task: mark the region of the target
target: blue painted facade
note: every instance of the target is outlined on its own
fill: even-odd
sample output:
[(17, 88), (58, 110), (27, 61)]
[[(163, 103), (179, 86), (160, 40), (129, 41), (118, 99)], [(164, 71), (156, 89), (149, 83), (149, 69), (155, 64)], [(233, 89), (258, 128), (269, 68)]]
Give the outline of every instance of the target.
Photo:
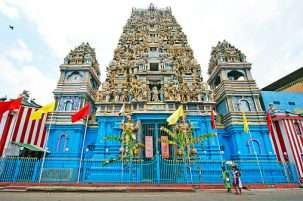
[[(186, 118), (192, 123), (194, 130), (194, 135), (199, 135), (203, 133), (216, 132), (218, 133), (220, 144), (216, 137), (210, 138), (202, 145), (196, 145), (199, 154), (189, 163), (161, 159), (160, 153), (156, 154), (153, 159), (145, 160), (139, 162), (135, 160), (131, 163), (124, 164), (120, 161), (115, 162), (107, 166), (103, 165), (104, 160), (119, 155), (119, 143), (103, 140), (108, 135), (121, 135), (120, 125), (124, 117), (120, 116), (97, 116), (98, 126), (88, 127), (84, 148), (85, 149), (83, 162), (79, 160), (84, 130), (84, 125), (58, 125), (52, 126), (48, 142), (48, 152), (43, 168), (41, 182), (77, 182), (80, 164), (81, 162), (80, 183), (150, 183), (156, 184), (167, 183), (222, 183), (220, 169), (223, 163), (228, 160), (232, 160), (240, 167), (242, 174), (242, 179), (244, 183), (284, 183), (288, 182), (285, 176), (285, 170), (291, 167), (285, 167), (276, 160), (271, 148), (272, 147), (267, 136), (267, 130), (264, 126), (262, 129), (251, 127), (253, 139), (257, 141), (259, 146), (258, 155), (260, 161), (258, 164), (248, 142), (250, 138), (248, 134), (242, 132), (242, 126), (233, 126), (228, 128), (213, 130), (210, 125), (210, 116), (190, 115)], [(42, 164), (41, 160), (26, 159), (22, 160), (12, 159), (7, 159), (10, 161), (0, 161), (0, 163), (10, 167), (6, 168), (5, 177), (0, 176), (0, 181), (23, 181), (38, 182)], [(168, 114), (134, 114), (133, 119), (141, 122), (141, 124), (153, 122), (154, 123), (163, 122), (167, 118)], [(18, 173), (9, 172), (10, 168), (13, 168), (18, 172), (24, 172), (25, 166), (29, 172), (25, 175)], [(262, 169), (263, 179), (259, 176), (260, 172), (258, 166)], [(66, 142), (62, 143), (62, 138), (66, 138)], [(221, 145), (221, 152), (219, 148)]]
[(303, 93), (294, 92), (280, 91), (263, 91), (261, 92), (262, 96), (263, 106), (266, 111), (271, 110), (269, 109), (278, 110), (275, 112), (294, 112), (299, 111), (297, 110), (303, 111)]
[[(104, 139), (108, 136), (120, 136), (122, 131), (120, 127), (124, 118), (123, 116), (101, 116), (97, 117), (98, 127), (92, 128), (88, 127), (86, 138), (84, 145), (85, 155), (85, 159), (107, 159), (118, 155), (120, 146), (118, 142), (107, 140)], [(79, 157), (82, 147), (82, 141), (85, 129), (83, 125), (56, 125), (52, 126), (47, 145), (49, 152), (48, 157)], [(210, 116), (194, 115), (190, 115), (186, 117), (191, 124), (194, 131), (193, 135), (197, 136), (208, 133), (214, 133), (217, 131), (211, 128), (210, 120)], [(220, 146), (216, 137), (213, 137), (208, 139), (203, 145), (196, 145), (200, 155), (206, 159), (220, 160)], [(134, 121), (140, 121), (141, 124), (148, 123), (164, 123), (169, 115), (167, 114), (135, 114), (133, 117)]]
[(223, 147), (224, 151), (224, 156), (225, 160), (255, 160), (256, 158), (254, 152), (254, 148), (257, 155), (257, 157), (262, 160), (275, 160), (276, 157), (272, 148), (271, 142), (269, 137), (268, 130), (266, 126), (250, 126), (250, 134), (243, 132), (243, 125), (234, 125), (224, 129), (217, 129), (220, 137), (220, 142)]
[[(211, 129), (210, 116), (194, 115), (188, 115), (187, 118), (192, 125), (194, 130), (194, 136), (205, 133), (218, 132), (218, 137), (209, 138), (203, 145), (197, 144), (196, 146), (198, 153), (190, 166), (186, 163), (179, 164), (172, 161), (161, 159), (161, 152), (157, 153), (152, 160), (144, 160), (139, 163), (135, 162), (122, 165), (121, 161), (103, 167), (102, 161), (119, 155), (120, 144), (116, 142), (103, 139), (109, 135), (121, 135), (122, 130), (120, 128), (124, 116), (98, 116), (96, 119), (98, 126), (88, 128), (84, 148), (84, 157), (82, 165), (81, 178), (81, 182), (108, 182), (112, 183), (117, 182), (146, 183), (220, 183), (220, 169), (223, 163), (228, 160), (232, 160), (241, 167), (242, 173), (244, 182), (249, 183), (281, 183), (288, 182), (284, 174), (286, 168), (277, 161), (273, 151), (266, 126), (260, 127), (250, 127), (252, 138), (247, 133), (243, 133), (243, 125), (231, 126), (224, 129)], [(84, 125), (62, 126), (57, 125), (52, 127), (48, 141), (49, 153), (44, 167), (44, 171), (57, 170), (61, 168), (68, 168), (64, 171), (71, 171), (67, 180), (72, 182), (77, 180), (77, 174), (80, 161), (79, 158), (81, 151), (81, 142), (83, 138), (84, 130)], [(145, 123), (164, 123), (169, 114), (133, 114), (133, 121), (140, 121), (141, 125)], [(166, 178), (163, 174), (171, 171), (173, 166), (182, 176), (177, 177), (172, 174)], [(62, 136), (67, 136), (66, 150), (62, 149), (59, 142)], [(255, 146), (259, 162), (258, 162), (251, 146)], [(263, 178), (260, 177), (260, 172), (258, 167), (262, 168)], [(46, 183), (52, 181), (45, 179)], [(60, 182), (66, 181), (61, 178)], [(69, 162), (63, 162), (64, 159)]]

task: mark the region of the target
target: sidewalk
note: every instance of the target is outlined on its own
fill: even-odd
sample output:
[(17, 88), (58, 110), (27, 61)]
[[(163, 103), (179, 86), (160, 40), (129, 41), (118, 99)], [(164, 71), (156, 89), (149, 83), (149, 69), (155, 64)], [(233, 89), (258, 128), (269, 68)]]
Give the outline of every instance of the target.
[[(23, 192), (28, 191), (35, 192), (39, 191), (46, 192), (171, 192), (193, 192), (199, 190), (221, 190), (225, 187), (221, 184), (199, 184), (195, 185), (189, 184), (163, 184), (159, 185), (153, 184), (128, 184), (130, 185), (124, 184), (74, 184), (66, 183), (62, 184), (58, 183), (12, 183), (0, 183), (0, 191), (13, 192)], [(246, 189), (268, 189), (273, 188), (277, 189), (292, 188), (300, 188), (300, 184), (278, 184), (274, 185), (254, 184), (246, 185), (245, 186)]]

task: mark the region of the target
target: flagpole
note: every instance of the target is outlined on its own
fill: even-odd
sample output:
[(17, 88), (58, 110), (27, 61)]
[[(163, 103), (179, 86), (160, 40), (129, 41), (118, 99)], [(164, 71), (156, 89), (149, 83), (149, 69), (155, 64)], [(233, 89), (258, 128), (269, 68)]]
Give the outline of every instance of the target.
[[(193, 179), (192, 172), (191, 164), (189, 163), (191, 163), (189, 153), (190, 155), (188, 147), (190, 148), (190, 147), (189, 145), (186, 149), (187, 151), (188, 152), (183, 154), (187, 154), (188, 167), (190, 172), (190, 179), (191, 183), (193, 183)], [(183, 116), (178, 117), (181, 118), (179, 117), (183, 118), (184, 121), (185, 119), (185, 123), (187, 123), (187, 119), (186, 112), (184, 110), (184, 104), (181, 103), (182, 108), (183, 112)], [(184, 159), (186, 164), (186, 160), (184, 156), (183, 159), (183, 161)], [(178, 107), (177, 111), (179, 109)], [(178, 115), (180, 115), (179, 113)]]
[[(44, 144), (43, 149), (44, 149), (42, 162), (40, 172), (39, 179), (39, 183), (41, 183), (42, 175), (43, 170), (46, 156), (46, 148), (48, 147), (46, 147), (48, 140), (49, 135), (53, 121), (53, 114), (54, 112), (52, 111), (51, 115), (49, 128), (46, 130), (48, 130), (47, 133)], [(47, 113), (46, 114), (47, 116)]]
[(78, 174), (77, 183), (81, 182), (80, 181), (80, 176), (82, 165), (83, 158), (84, 148), (85, 142), (87, 131), (88, 119), (89, 115), (87, 115), (86, 121), (84, 134), (82, 144), (80, 159), (79, 166)]
[[(263, 174), (261, 168), (258, 156), (257, 155), (254, 144), (253, 145), (253, 141), (252, 143), (253, 151), (255, 155), (259, 169), (260, 174), (262, 181), (263, 185), (265, 183), (264, 180)], [(252, 135), (249, 129), (248, 128), (248, 132), (252, 141), (252, 138), (253, 140)]]
[[(223, 166), (224, 162), (223, 161), (223, 157), (221, 152), (221, 148), (219, 139), (217, 125), (216, 124), (216, 120), (214, 117), (213, 122), (214, 120), (214, 126), (215, 124), (214, 128), (211, 129), (214, 129), (216, 135), (217, 143), (219, 149), (219, 153), (221, 162), (221, 166)], [(211, 113), (214, 113), (214, 110), (212, 110)], [(213, 115), (215, 114), (210, 114)]]
[(221, 166), (223, 166), (224, 162), (223, 161), (223, 157), (221, 152), (221, 148), (219, 140), (217, 128), (213, 129), (215, 130), (217, 142), (219, 150), (220, 158), (221, 162)]
[[(121, 169), (122, 171), (121, 176), (121, 180), (123, 183), (124, 177), (124, 147), (123, 142), (124, 144), (123, 140), (124, 142), (123, 133), (124, 132), (122, 129), (122, 141), (121, 139), (122, 145), (122, 150), (121, 157), (122, 155), (121, 160), (121, 166), (122, 164)], [(122, 125), (124, 124), (125, 120), (125, 116), (126, 116), (124, 111), (123, 121), (122, 119)]]

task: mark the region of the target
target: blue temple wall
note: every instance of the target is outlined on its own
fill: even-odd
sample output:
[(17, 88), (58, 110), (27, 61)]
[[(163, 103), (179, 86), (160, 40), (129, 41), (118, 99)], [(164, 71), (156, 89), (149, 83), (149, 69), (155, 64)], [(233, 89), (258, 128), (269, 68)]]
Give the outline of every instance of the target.
[[(220, 183), (220, 169), (224, 161), (231, 160), (240, 166), (244, 181), (248, 183), (280, 183), (286, 182), (282, 167), (277, 161), (272, 148), (266, 125), (262, 125), (256, 126), (250, 125), (250, 131), (253, 138), (253, 142), (256, 147), (259, 162), (256, 161), (256, 156), (249, 144), (250, 135), (243, 132), (243, 125), (232, 125), (226, 128), (212, 129), (209, 115), (187, 115), (187, 119), (192, 125), (194, 131), (193, 135), (198, 136), (205, 133), (218, 133), (217, 137), (208, 138), (203, 144), (196, 144), (195, 147), (198, 152), (196, 159), (199, 160), (191, 166), (192, 172), (187, 172), (186, 164), (181, 168), (183, 176), (176, 177), (172, 174), (169, 182), (178, 183), (187, 183), (189, 180), (195, 182)], [(104, 167), (102, 161), (111, 158), (117, 157), (119, 154), (120, 143), (110, 140), (104, 140), (108, 136), (120, 136), (122, 131), (120, 127), (123, 120), (126, 120), (124, 116), (99, 116), (96, 118), (98, 126), (88, 127), (84, 148), (84, 158), (89, 159), (82, 163), (81, 176), (81, 182), (119, 182), (124, 181), (141, 182), (144, 178), (147, 170), (152, 177), (154, 183), (166, 183), (165, 179), (162, 175), (164, 171), (169, 171), (172, 166), (158, 156), (153, 159), (154, 163), (160, 166), (156, 168), (147, 161), (141, 164), (132, 164), (132, 168), (119, 162), (113, 163)], [(53, 125), (49, 136), (47, 145), (49, 148), (48, 158), (63, 158), (56, 160), (50, 160), (46, 161), (44, 168), (49, 171), (60, 170), (70, 171), (67, 181), (76, 181), (80, 163), (79, 159), (81, 151), (82, 142), (85, 126), (83, 125)], [(167, 114), (140, 114), (132, 115), (132, 120), (141, 122), (141, 124), (147, 122), (157, 122), (164, 123), (169, 115)], [(65, 145), (60, 145), (60, 138), (65, 135), (67, 140)], [(263, 178), (261, 180), (260, 172), (262, 168)], [(43, 180), (49, 182), (48, 178)], [(68, 147), (68, 151), (63, 149)]]
[(119, 142), (107, 139), (108, 136), (115, 136), (119, 137), (120, 136), (122, 131), (120, 127), (122, 122), (126, 118), (123, 116), (98, 116), (97, 115), (96, 120), (98, 124), (98, 128), (95, 143), (95, 147), (92, 156), (93, 159), (106, 159), (114, 157), (118, 155), (119, 154), (120, 144)]
[(58, 157), (79, 158), (80, 156), (82, 144), (82, 140), (84, 132), (85, 126), (83, 125), (51, 125), (51, 129), (50, 129), (47, 143), (48, 151), (47, 157)]
[[(107, 166), (103, 165), (102, 161), (111, 157), (118, 156), (120, 144), (110, 140), (104, 140), (105, 136), (113, 135), (120, 136), (121, 132), (120, 125), (125, 117), (121, 116), (101, 116), (97, 117), (98, 126), (89, 127), (87, 131), (84, 150), (84, 158), (89, 160), (80, 161), (80, 156), (85, 125), (52, 125), (47, 145), (49, 150), (46, 160), (43, 166), (42, 182), (76, 182), (80, 172), (79, 182), (84, 183), (108, 182), (111, 183), (141, 183), (143, 182), (159, 184), (164, 183), (222, 183), (220, 168), (225, 160), (232, 160), (239, 165), (244, 183), (283, 183), (287, 182), (284, 172), (283, 166), (277, 162), (274, 154), (269, 154), (272, 150), (268, 137), (266, 126), (250, 126), (252, 137), (259, 141), (260, 147), (259, 162), (258, 164), (247, 146), (248, 134), (243, 133), (243, 129), (242, 125), (232, 125), (227, 128), (215, 130), (211, 128), (210, 117), (201, 115), (188, 115), (187, 118), (192, 124), (194, 131), (194, 137), (206, 133), (218, 133), (220, 143), (218, 143), (218, 138), (214, 137), (207, 139), (203, 146), (196, 144), (198, 154), (195, 162), (190, 165), (186, 163), (176, 163), (172, 161), (163, 160), (158, 154), (154, 159), (140, 163), (123, 164), (120, 160)], [(37, 182), (42, 165), (40, 160), (29, 161), (31, 160), (24, 161), (16, 160), (13, 164), (25, 164), (19, 167), (19, 172), (23, 172), (21, 168), (26, 166), (36, 167), (32, 174), (26, 173), (33, 182)], [(134, 114), (132, 117), (134, 121), (149, 122), (164, 122), (169, 115), (159, 114)], [(58, 142), (63, 135), (66, 140), (61, 146)], [(220, 146), (224, 153), (219, 151)], [(259, 176), (261, 170), (263, 177)], [(18, 177), (13, 178), (18, 182)], [(224, 156), (221, 161), (221, 153)], [(20, 177), (24, 182), (24, 176)], [(64, 147), (69, 149), (63, 151)], [(12, 177), (17, 174), (12, 173)]]
[[(98, 135), (96, 143), (95, 157), (99, 159), (106, 159), (117, 156), (119, 153), (120, 143), (113, 141), (109, 140), (105, 140), (107, 136), (111, 135), (114, 136), (120, 136), (122, 131), (120, 127), (122, 122), (125, 117), (121, 116), (98, 116), (97, 121), (99, 125)], [(220, 159), (220, 153), (219, 148), (218, 141), (217, 137), (210, 137), (203, 143), (203, 147), (201, 144), (196, 144), (197, 151), (199, 156), (203, 159), (212, 160)], [(215, 133), (216, 131), (211, 128), (210, 116), (195, 115), (187, 115), (187, 120), (191, 123), (194, 130), (193, 135), (198, 136), (208, 133)], [(165, 123), (169, 115), (167, 114), (140, 114), (142, 113), (132, 115), (132, 120), (135, 122), (140, 121), (141, 124), (149, 122), (154, 122)]]
[[(242, 180), (248, 183), (272, 183), (289, 182), (285, 175), (286, 167), (277, 160), (277, 158), (273, 149), (268, 130), (266, 125), (249, 125), (250, 133), (243, 133), (243, 125), (231, 125), (225, 128), (218, 129), (220, 143), (224, 152), (224, 161), (232, 161), (239, 166), (242, 173)], [(290, 169), (286, 171), (290, 171), (291, 167), (287, 167)]]
[(85, 139), (84, 147), (83, 158), (86, 159), (92, 159), (93, 155), (93, 150), (95, 149), (95, 145), (97, 140), (98, 132), (98, 127), (88, 127), (87, 132)]
[(278, 110), (280, 112), (286, 112), (284, 111), (294, 112), (298, 109), (302, 111), (303, 109), (303, 93), (296, 92), (276, 91), (261, 91), (261, 101), (264, 109), (267, 111), (270, 109), (270, 104), (273, 104), (274, 109)]
[(255, 150), (257, 154), (260, 159), (269, 160), (276, 160), (276, 158), (271, 142), (268, 130), (266, 125), (249, 125), (250, 133), (244, 133), (243, 129), (243, 125), (231, 125), (223, 129), (218, 129), (219, 136), (220, 142), (223, 147), (224, 153), (224, 158), (227, 160), (254, 160), (256, 157), (254, 151)]

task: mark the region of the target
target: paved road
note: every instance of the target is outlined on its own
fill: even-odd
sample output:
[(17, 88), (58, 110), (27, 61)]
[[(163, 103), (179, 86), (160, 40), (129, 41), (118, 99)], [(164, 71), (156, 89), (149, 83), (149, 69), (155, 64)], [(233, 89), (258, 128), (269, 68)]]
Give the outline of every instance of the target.
[(160, 201), (204, 201), (234, 201), (239, 200), (248, 201), (252, 200), (265, 201), (303, 201), (303, 189), (291, 189), (287, 190), (283, 189), (284, 190), (256, 190), (244, 191), (241, 196), (227, 193), (223, 191), (215, 190), (202, 191), (192, 192), (160, 192), (116, 193), (58, 193), (36, 192), (0, 192), (0, 200), (3, 201), (71, 201), (123, 201), (121, 200), (130, 201), (149, 201), (153, 200)]

